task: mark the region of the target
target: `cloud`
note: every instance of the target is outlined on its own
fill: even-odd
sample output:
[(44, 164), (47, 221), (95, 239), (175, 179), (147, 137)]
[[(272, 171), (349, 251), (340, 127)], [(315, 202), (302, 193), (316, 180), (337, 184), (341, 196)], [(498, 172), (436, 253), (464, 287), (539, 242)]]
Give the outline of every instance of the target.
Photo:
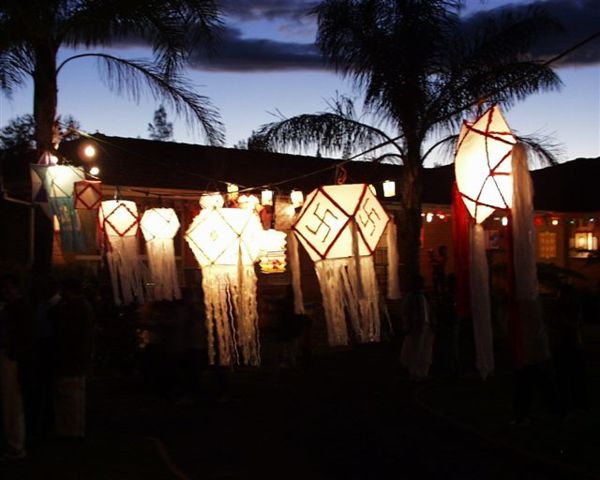
[[(548, 36), (535, 47), (532, 54), (541, 59), (547, 59), (559, 54), (600, 30), (600, 0), (538, 0), (526, 5), (511, 4), (490, 11), (478, 13), (467, 19), (467, 23), (478, 20), (490, 15), (498, 15), (506, 12), (519, 13), (532, 6), (542, 8), (551, 16), (560, 22), (564, 28), (564, 32)], [(590, 65), (600, 63), (600, 37), (578, 49), (559, 61), (556, 66)]]
[(285, 42), (267, 39), (242, 38), (240, 29), (226, 28), (223, 33), (215, 54), (209, 56), (201, 51), (193, 54), (189, 61), (191, 67), (199, 70), (245, 72), (258, 71), (311, 70), (321, 70), (325, 68), (320, 56), (314, 44)]
[(302, 22), (307, 18), (309, 11), (319, 2), (312, 0), (222, 0), (223, 11), (229, 16), (236, 19), (244, 21), (269, 20), (290, 20), (298, 22)]

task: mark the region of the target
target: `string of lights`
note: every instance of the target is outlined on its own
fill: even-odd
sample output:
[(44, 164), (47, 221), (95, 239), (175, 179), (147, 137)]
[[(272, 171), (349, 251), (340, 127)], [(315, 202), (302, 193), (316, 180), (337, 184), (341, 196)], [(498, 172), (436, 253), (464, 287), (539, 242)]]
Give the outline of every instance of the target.
[[(327, 172), (342, 169), (348, 163), (355, 161), (359, 158), (404, 138), (404, 133), (396, 137), (386, 140), (353, 155), (345, 159), (312, 171), (273, 182), (251, 186), (236, 185), (236, 192), (243, 193), (262, 190), (269, 191), (274, 188)], [(495, 89), (482, 98), (473, 101), (435, 120), (434, 124), (440, 122), (481, 104), (486, 99), (494, 96), (508, 87), (521, 81), (526, 76), (521, 76)], [(548, 66), (560, 60), (576, 50), (600, 37), (600, 30), (578, 42), (540, 64), (544, 66)], [(151, 189), (138, 190), (129, 189), (142, 193), (159, 197), (179, 197), (183, 196), (198, 197), (215, 191), (208, 188), (197, 193), (189, 193), (173, 195), (162, 192), (157, 193)], [(85, 138), (117, 148), (127, 153), (142, 157), (140, 153), (95, 136), (85, 131), (78, 130), (79, 134)], [(208, 177), (195, 171), (184, 169), (182, 173), (201, 178), (210, 184), (223, 185), (228, 190), (232, 184), (225, 180)], [(387, 180), (383, 183), (384, 196), (389, 197), (395, 196), (395, 185), (393, 181)], [(87, 174), (93, 179), (100, 180), (99, 172), (94, 173), (90, 170)], [(157, 163), (166, 167), (172, 167), (165, 162), (156, 161)]]

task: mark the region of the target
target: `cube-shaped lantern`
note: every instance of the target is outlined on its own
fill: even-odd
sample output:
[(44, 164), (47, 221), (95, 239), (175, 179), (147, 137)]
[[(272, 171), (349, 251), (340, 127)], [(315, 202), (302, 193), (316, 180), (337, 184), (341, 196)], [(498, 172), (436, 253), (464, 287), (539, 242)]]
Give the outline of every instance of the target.
[(74, 186), (75, 209), (84, 210), (97, 210), (100, 206), (102, 199), (101, 182), (99, 181), (82, 180), (75, 183)]
[(217, 265), (238, 265), (239, 261), (245, 265), (252, 265), (258, 257), (260, 252), (260, 238), (263, 230), (257, 215), (253, 210), (233, 208), (202, 209), (190, 226), (185, 237), (200, 266)]
[(139, 226), (139, 220), (137, 206), (134, 201), (116, 200), (101, 201), (101, 207), (99, 211), (99, 221), (106, 235), (110, 236), (125, 237), (134, 236), (137, 234)]
[[(308, 195), (293, 229), (314, 262), (319, 260), (351, 257), (356, 247), (360, 256), (372, 255), (387, 225), (389, 218), (383, 207), (369, 188), (367, 184), (351, 184), (347, 185), (334, 185), (319, 187)], [(355, 240), (359, 243), (355, 248), (353, 245)]]
[(460, 133), (455, 159), (455, 170), (458, 189), (471, 215), (477, 223), (481, 223), (497, 209), (510, 209), (512, 204), (512, 178), (511, 153), (516, 141), (500, 110), (497, 106), (493, 106), (473, 123), (465, 122)]

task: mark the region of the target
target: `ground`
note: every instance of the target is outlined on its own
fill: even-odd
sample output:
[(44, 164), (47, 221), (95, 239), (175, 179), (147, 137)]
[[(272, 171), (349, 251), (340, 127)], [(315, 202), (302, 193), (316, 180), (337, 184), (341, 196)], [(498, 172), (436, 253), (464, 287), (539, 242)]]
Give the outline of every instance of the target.
[[(467, 376), (457, 381), (438, 380), (412, 386), (399, 371), (390, 345), (381, 344), (319, 354), (309, 369), (281, 370), (272, 364), (260, 369), (241, 369), (232, 375), (232, 398), (222, 403), (208, 392), (194, 405), (182, 405), (141, 392), (139, 385), (127, 378), (97, 377), (90, 383), (89, 438), (83, 445), (61, 445), (41, 446), (32, 452), (29, 462), (0, 470), (2, 479), (48, 478), (75, 479), (252, 479), (256, 478), (315, 479), (378, 479), (382, 478), (427, 479), (561, 479), (594, 478), (593, 473), (600, 474), (599, 463), (583, 461), (571, 452), (566, 455), (554, 446), (550, 432), (559, 430), (569, 435), (553, 437), (559, 447), (566, 438), (569, 449), (586, 442), (591, 453), (596, 442), (593, 432), (539, 420), (529, 429), (510, 428), (510, 377), (500, 374), (484, 383), (474, 376)], [(549, 447), (536, 445), (545, 438)]]

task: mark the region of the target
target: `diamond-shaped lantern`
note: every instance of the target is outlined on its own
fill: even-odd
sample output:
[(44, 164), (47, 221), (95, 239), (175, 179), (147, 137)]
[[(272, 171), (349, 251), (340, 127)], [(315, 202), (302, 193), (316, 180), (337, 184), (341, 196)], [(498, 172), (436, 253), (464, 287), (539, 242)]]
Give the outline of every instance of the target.
[(481, 223), (497, 209), (510, 209), (512, 202), (512, 178), (511, 153), (516, 141), (500, 110), (497, 106), (493, 106), (473, 123), (465, 122), (460, 134), (455, 159), (455, 170), (458, 189), (471, 215), (477, 223)]
[[(358, 254), (361, 256), (372, 255), (387, 225), (389, 218), (382, 206), (366, 184), (350, 184), (348, 185), (333, 185), (320, 187), (309, 194), (293, 228), (301, 242), (308, 252), (313, 261), (329, 259), (353, 257), (353, 236), (358, 242)], [(353, 233), (354, 224), (357, 232)]]
[(110, 236), (123, 237), (135, 236), (138, 232), (139, 224), (138, 212), (136, 204), (132, 201), (116, 200), (108, 200), (102, 202), (99, 212), (99, 221), (106, 235)]
[(113, 289), (113, 295), (116, 305), (127, 304), (136, 301), (140, 303), (144, 302), (145, 297), (144, 292), (145, 281), (144, 276), (144, 268), (139, 253), (137, 233), (139, 229), (139, 220), (137, 207), (134, 201), (116, 200), (109, 200), (101, 203), (99, 214), (99, 221), (107, 240), (107, 256)]
[(75, 209), (86, 210), (95, 210), (99, 208), (102, 200), (101, 181), (82, 180), (75, 183), (74, 186)]
[(157, 239), (173, 239), (179, 230), (180, 224), (176, 212), (171, 208), (153, 208), (145, 211), (140, 222), (140, 226), (145, 239), (148, 242)]
[(260, 252), (260, 239), (263, 230), (259, 220), (253, 210), (233, 208), (202, 209), (190, 226), (185, 237), (200, 266), (219, 265), (238, 265), (241, 252), (241, 263), (245, 265), (252, 265), (258, 257)]

